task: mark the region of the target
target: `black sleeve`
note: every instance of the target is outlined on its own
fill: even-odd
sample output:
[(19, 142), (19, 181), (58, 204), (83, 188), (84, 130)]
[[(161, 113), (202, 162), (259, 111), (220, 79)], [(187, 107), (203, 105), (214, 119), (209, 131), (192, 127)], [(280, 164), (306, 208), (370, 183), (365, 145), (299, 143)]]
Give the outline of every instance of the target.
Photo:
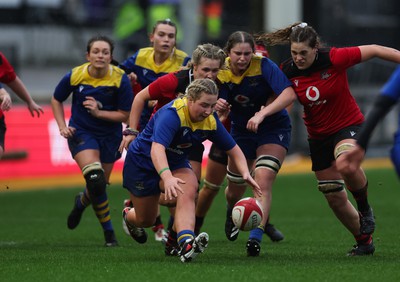
[(357, 142), (362, 148), (366, 149), (373, 131), (378, 123), (383, 119), (390, 110), (393, 105), (396, 104), (396, 100), (390, 97), (382, 95), (379, 95), (375, 101), (372, 109), (369, 113), (363, 126), (359, 134)]

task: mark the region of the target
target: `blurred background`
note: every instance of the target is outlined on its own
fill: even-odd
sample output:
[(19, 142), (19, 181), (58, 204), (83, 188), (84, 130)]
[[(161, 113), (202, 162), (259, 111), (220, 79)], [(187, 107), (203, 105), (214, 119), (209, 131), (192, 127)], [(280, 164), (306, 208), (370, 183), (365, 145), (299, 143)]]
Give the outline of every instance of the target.
[[(73, 67), (85, 62), (86, 41), (93, 35), (102, 34), (112, 37), (117, 45), (113, 57), (121, 63), (138, 49), (149, 45), (148, 36), (155, 22), (160, 19), (170, 18), (178, 24), (178, 47), (190, 54), (197, 44), (208, 42), (224, 47), (225, 42), (230, 33), (240, 30), (256, 33), (264, 31), (272, 31), (298, 21), (306, 21), (315, 28), (326, 45), (340, 47), (375, 43), (400, 49), (400, 38), (398, 34), (400, 27), (400, 2), (395, 0), (378, 1), (374, 0), (232, 0), (153, 0), (0, 0), (0, 49), (10, 61), (35, 100), (44, 106), (48, 106), (54, 89), (59, 80)], [(33, 160), (45, 171), (47, 164), (39, 156), (47, 156), (52, 165), (61, 168), (69, 165), (74, 166), (62, 140), (57, 137), (58, 132), (52, 119), (51, 108), (46, 107), (45, 119), (30, 118), (25, 108), (21, 105), (24, 116), (18, 112), (19, 99), (14, 96), (14, 108), (5, 115), (8, 128), (6, 136), (6, 151), (27, 160), (37, 153), (37, 159)], [(380, 89), (395, 68), (395, 64), (384, 62), (377, 59), (353, 67), (348, 73), (352, 92), (365, 114), (369, 108)], [(388, 115), (375, 132), (368, 155), (372, 157), (387, 157), (397, 123), (398, 108)], [(294, 126), (291, 154), (307, 154), (308, 149), (305, 130), (301, 117), (302, 108), (296, 103), (291, 114)], [(269, 48), (270, 58), (278, 64), (290, 55), (288, 47)], [(0, 162), (0, 179), (9, 177), (11, 172), (4, 170), (11, 165), (15, 167), (19, 160), (6, 158)], [(35, 150), (29, 149), (30, 145), (37, 142), (42, 144)], [(29, 136), (25, 136), (28, 125), (33, 128)], [(13, 168), (14, 174), (20, 168)], [(35, 128), (41, 124), (43, 128)], [(21, 175), (28, 174), (24, 170)]]

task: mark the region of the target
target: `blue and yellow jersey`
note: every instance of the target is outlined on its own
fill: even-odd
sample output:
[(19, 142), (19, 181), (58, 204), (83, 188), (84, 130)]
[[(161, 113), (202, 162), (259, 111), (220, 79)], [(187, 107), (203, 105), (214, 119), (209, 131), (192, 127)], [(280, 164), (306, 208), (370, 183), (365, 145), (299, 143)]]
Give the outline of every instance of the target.
[(168, 161), (171, 166), (187, 161), (188, 155), (193, 148), (207, 139), (212, 141), (222, 150), (227, 151), (233, 148), (236, 144), (233, 139), (221, 123), (216, 115), (211, 115), (201, 122), (193, 123), (190, 119), (187, 104), (187, 98), (179, 98), (172, 101), (157, 111), (146, 127), (132, 143), (129, 148), (129, 152), (142, 157), (144, 161), (137, 165), (150, 169), (154, 168), (151, 159), (150, 154), (152, 142), (156, 142), (165, 146)]
[(143, 48), (138, 51), (132, 56), (123, 62), (120, 66), (127, 74), (134, 72), (137, 76), (137, 82), (141, 85), (142, 89), (148, 86), (152, 82), (156, 80), (159, 77), (171, 72), (177, 71), (181, 67), (186, 65), (191, 58), (184, 52), (180, 50), (176, 49), (174, 51), (167, 60), (160, 65), (156, 65), (154, 61), (154, 47), (149, 47), (147, 48)]
[[(265, 106), (268, 100), (275, 94), (279, 95), (284, 89), (292, 85), (289, 79), (283, 73), (276, 64), (269, 59), (264, 57), (254, 56), (253, 57), (248, 68), (241, 76), (235, 76), (229, 68), (230, 64), (230, 58), (225, 59), (227, 68), (219, 71), (218, 78), (220, 85), (219, 97), (227, 100), (232, 105), (230, 117), (232, 122), (232, 126), (236, 126), (245, 130), (248, 120), (257, 112), (261, 109), (261, 106)], [(286, 109), (265, 119), (262, 124), (275, 119), (282, 115), (287, 115)]]
[(110, 65), (109, 70), (106, 76), (102, 78), (94, 78), (89, 75), (88, 69), (89, 63), (73, 68), (68, 74), (66, 74), (62, 79), (57, 86), (53, 95), (56, 100), (63, 103), (72, 93), (71, 117), (69, 122), (69, 126), (89, 131), (98, 136), (103, 136), (108, 134), (122, 131), (122, 124), (118, 122), (113, 122), (100, 119), (93, 117), (86, 109), (83, 105), (83, 103), (88, 95), (97, 100), (100, 109), (110, 111), (130, 111), (131, 105), (133, 100), (133, 96), (130, 82), (124, 71), (116, 66)]

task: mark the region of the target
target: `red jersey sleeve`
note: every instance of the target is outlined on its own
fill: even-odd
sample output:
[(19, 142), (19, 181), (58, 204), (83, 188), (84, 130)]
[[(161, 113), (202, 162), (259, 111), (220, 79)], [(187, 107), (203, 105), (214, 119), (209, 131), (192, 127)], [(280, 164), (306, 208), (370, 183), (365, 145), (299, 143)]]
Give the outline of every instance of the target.
[(151, 100), (157, 100), (156, 108), (155, 108), (154, 112), (163, 106), (176, 98), (178, 93), (176, 92), (178, 85), (178, 79), (174, 73), (169, 73), (159, 78), (153, 82), (149, 86), (149, 93)]
[(361, 62), (361, 52), (359, 47), (347, 47), (345, 48), (332, 48), (329, 55), (330, 55), (330, 59), (334, 67), (345, 69), (349, 68)]
[(13, 68), (4, 55), (0, 52), (0, 82), (7, 84), (15, 80), (16, 78), (16, 74)]

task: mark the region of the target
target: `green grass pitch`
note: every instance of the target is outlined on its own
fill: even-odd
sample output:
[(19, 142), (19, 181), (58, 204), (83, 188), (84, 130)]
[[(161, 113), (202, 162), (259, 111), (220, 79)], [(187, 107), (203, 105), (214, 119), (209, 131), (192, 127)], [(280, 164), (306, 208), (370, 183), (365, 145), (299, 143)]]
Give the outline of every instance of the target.
[[(118, 185), (108, 187), (113, 222), (120, 246), (115, 248), (105, 248), (102, 230), (91, 208), (85, 211), (80, 225), (73, 231), (66, 229), (66, 218), (72, 206), (74, 196), (82, 188), (59, 189), (15, 192), (3, 189), (0, 193), (0, 281), (13, 281), (186, 281), (400, 281), (400, 247), (399, 243), (400, 235), (399, 219), (400, 215), (400, 185), (393, 170), (368, 170), (370, 202), (375, 212), (377, 227), (374, 237), (376, 248), (375, 255), (367, 257), (346, 257), (346, 253), (354, 243), (352, 236), (336, 220), (321, 193), (317, 191), (314, 174), (279, 175), (274, 187), (271, 220), (284, 234), (285, 238), (282, 242), (274, 243), (264, 236), (260, 257), (250, 258), (246, 256), (245, 245), (248, 233), (241, 232), (237, 241), (231, 242), (226, 239), (224, 232), (225, 204), (223, 190), (219, 193), (206, 219), (203, 230), (210, 234), (209, 248), (192, 263), (182, 264), (177, 257), (166, 257), (163, 252), (163, 246), (154, 240), (153, 232), (148, 228), (149, 240), (145, 245), (139, 245), (123, 233), (121, 225), (122, 202), (127, 192)], [(166, 208), (162, 208), (164, 224), (168, 219)]]

